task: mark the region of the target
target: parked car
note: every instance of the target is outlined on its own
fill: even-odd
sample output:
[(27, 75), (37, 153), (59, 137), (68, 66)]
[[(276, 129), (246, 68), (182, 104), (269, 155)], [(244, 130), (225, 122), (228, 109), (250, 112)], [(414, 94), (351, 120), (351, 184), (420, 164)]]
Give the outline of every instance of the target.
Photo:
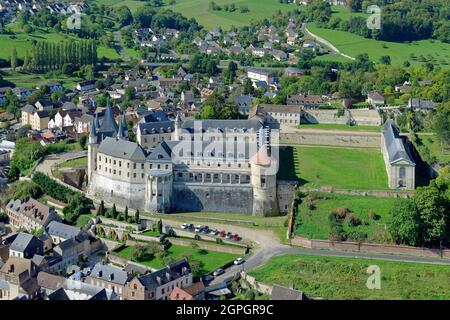
[(208, 232), (212, 235), (216, 235), (220, 232), (216, 229), (210, 229), (210, 232)]
[(215, 277), (218, 276), (219, 276), (225, 273), (226, 272), (222, 269), (220, 268), (216, 270), (213, 274)]
[(189, 228), (189, 224), (185, 223), (183, 223), (181, 227), (181, 228), (185, 230)]
[(226, 235), (226, 239), (231, 239), (233, 235), (231, 232), (228, 232)]
[(223, 230), (219, 232), (218, 236), (223, 237), (227, 236), (226, 235), (226, 231), (224, 230)]
[(209, 227), (208, 226), (204, 226), (201, 231), (201, 232), (206, 234), (209, 233)]
[(208, 283), (214, 280), (214, 276), (212, 275), (208, 275), (203, 277), (203, 281), (204, 283)]
[(240, 257), (241, 258), (237, 258), (234, 262), (234, 265), (239, 265), (245, 262), (245, 261), (244, 259)]
[(203, 226), (201, 225), (199, 225), (195, 227), (195, 231), (196, 233), (200, 233), (203, 229)]
[(234, 234), (231, 238), (231, 240), (235, 241), (239, 241), (242, 239), (237, 235), (239, 234)]

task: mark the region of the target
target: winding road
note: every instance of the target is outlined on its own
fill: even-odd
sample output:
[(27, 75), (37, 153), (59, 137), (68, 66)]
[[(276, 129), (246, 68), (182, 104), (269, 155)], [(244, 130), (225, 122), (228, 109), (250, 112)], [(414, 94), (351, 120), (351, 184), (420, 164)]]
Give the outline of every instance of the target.
[(353, 60), (355, 60), (355, 58), (343, 53), (330, 42), (327, 40), (313, 33), (307, 29), (307, 23), (305, 22), (303, 23), (302, 24), (302, 30), (303, 34), (307, 35), (313, 38), (318, 42), (327, 47), (329, 48), (330, 54), (338, 54), (346, 58)]

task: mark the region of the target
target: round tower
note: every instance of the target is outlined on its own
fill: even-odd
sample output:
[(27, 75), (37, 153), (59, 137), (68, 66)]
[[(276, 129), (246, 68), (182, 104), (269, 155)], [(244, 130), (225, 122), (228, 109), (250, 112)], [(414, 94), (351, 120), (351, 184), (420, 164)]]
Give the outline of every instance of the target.
[(275, 216), (279, 215), (279, 208), (277, 198), (277, 185), (276, 170), (272, 169), (276, 166), (275, 160), (271, 158), (268, 154), (266, 145), (263, 145), (254, 156), (250, 159), (251, 167), (251, 182), (253, 186), (253, 210), (252, 214), (256, 216)]
[(169, 213), (171, 210), (171, 205), (172, 183), (173, 179), (171, 171), (154, 169), (150, 169), (147, 174), (146, 184), (145, 211), (153, 213)]

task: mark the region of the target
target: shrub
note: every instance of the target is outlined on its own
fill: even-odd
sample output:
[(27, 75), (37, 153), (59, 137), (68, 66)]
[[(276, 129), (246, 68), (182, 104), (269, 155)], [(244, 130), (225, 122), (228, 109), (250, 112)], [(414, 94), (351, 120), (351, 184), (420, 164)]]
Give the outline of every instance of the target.
[(341, 225), (334, 225), (331, 229), (329, 235), (329, 240), (334, 241), (345, 241), (346, 237), (346, 235)]
[(354, 231), (347, 233), (347, 240), (358, 242), (362, 242), (366, 240), (368, 236), (367, 233), (355, 231)]
[(361, 224), (361, 220), (358, 218), (352, 213), (353, 214), (351, 214), (347, 217), (349, 226), (357, 226)]
[(376, 211), (370, 210), (368, 214), (369, 219), (373, 220), (377, 220), (381, 217), (375, 212)]
[(345, 219), (348, 213), (349, 215), (350, 211), (348, 208), (344, 207), (339, 207), (335, 209), (331, 212), (336, 216), (337, 219)]
[(219, 244), (223, 244), (223, 239), (220, 238), (216, 238), (216, 243)]

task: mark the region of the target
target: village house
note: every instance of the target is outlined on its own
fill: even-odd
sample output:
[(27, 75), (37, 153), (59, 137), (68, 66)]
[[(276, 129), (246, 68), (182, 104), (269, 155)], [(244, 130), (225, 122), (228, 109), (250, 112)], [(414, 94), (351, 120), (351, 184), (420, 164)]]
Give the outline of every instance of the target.
[(298, 105), (279, 105), (265, 104), (261, 104), (254, 107), (251, 111), (249, 115), (249, 119), (258, 118), (265, 123), (274, 127), (278, 127), (282, 125), (291, 126), (296, 126), (300, 125), (301, 113), (301, 107)]
[(46, 227), (51, 221), (61, 221), (56, 211), (32, 198), (28, 198), (22, 202), (18, 199), (9, 201), (5, 208), (5, 213), (8, 215), (11, 226), (16, 229), (24, 229), (28, 231), (37, 230)]
[(27, 259), (16, 257), (10, 257), (0, 269), (0, 300), (13, 300), (20, 297), (24, 297), (29, 300), (36, 298), (39, 288), (36, 277), (38, 270), (37, 266), (29, 259)]
[(33, 93), (34, 90), (32, 88), (16, 87), (13, 90), (12, 88), (13, 93), (17, 96), (19, 100), (23, 101), (24, 100)]
[(286, 76), (293, 77), (300, 77), (304, 75), (304, 72), (301, 70), (297, 68), (293, 67), (287, 67), (289, 68), (285, 68), (284, 73)]
[(91, 273), (86, 279), (86, 283), (93, 285), (99, 286), (111, 290), (118, 295), (119, 299), (123, 300), (125, 296), (126, 298), (128, 293), (128, 284), (129, 278), (128, 273), (124, 271), (115, 267), (101, 263), (97, 263), (93, 269)]
[(140, 276), (134, 277), (126, 286), (126, 300), (168, 300), (171, 293), (176, 287), (183, 289), (189, 287), (193, 284), (193, 278), (190, 266), (186, 258), (170, 264), (166, 267), (157, 271)]
[(385, 99), (382, 95), (375, 91), (371, 92), (369, 92), (367, 96), (366, 102), (373, 106), (382, 105), (386, 104), (385, 103)]
[(86, 80), (88, 81), (84, 81), (77, 84), (76, 89), (81, 92), (85, 92), (93, 90), (96, 88), (96, 81), (94, 80)]
[(74, 124), (75, 132), (79, 134), (81, 134), (88, 133), (90, 130), (90, 125), (94, 117), (91, 115), (87, 114), (84, 114), (80, 117), (75, 117)]
[(47, 87), (49, 91), (50, 94), (52, 94), (56, 92), (63, 91), (64, 89), (64, 88), (60, 83), (56, 82), (50, 82), (42, 84), (41, 84), (36, 87), (38, 90), (42, 88), (43, 87)]
[(60, 111), (55, 115), (54, 119), (50, 121), (48, 126), (50, 130), (51, 129), (57, 127), (61, 128), (62, 129), (68, 127), (74, 126), (75, 119), (81, 117), (82, 115), (81, 111), (75, 110), (71, 110), (73, 111)]
[(49, 100), (44, 99), (40, 99), (36, 101), (35, 106), (38, 111), (49, 111), (53, 110), (54, 107), (52, 102)]
[(275, 81), (275, 77), (272, 71), (268, 70), (269, 69), (255, 68), (249, 68), (247, 74), (248, 78), (253, 82), (262, 81), (266, 82), (268, 84), (273, 84)]
[(410, 98), (408, 102), (408, 108), (409, 108), (414, 111), (418, 110), (423, 111), (431, 111), (435, 110), (435, 103), (431, 100), (425, 100), (417, 98)]
[(29, 233), (19, 232), (14, 240), (10, 245), (9, 250), (9, 257), (15, 257), (29, 259), (33, 258), (34, 254), (43, 255), (44, 253), (44, 249), (43, 242)]
[(286, 99), (286, 104), (289, 105), (300, 105), (304, 107), (306, 109), (314, 109), (324, 104), (324, 101), (321, 96), (311, 94), (303, 93), (305, 94), (288, 95)]

